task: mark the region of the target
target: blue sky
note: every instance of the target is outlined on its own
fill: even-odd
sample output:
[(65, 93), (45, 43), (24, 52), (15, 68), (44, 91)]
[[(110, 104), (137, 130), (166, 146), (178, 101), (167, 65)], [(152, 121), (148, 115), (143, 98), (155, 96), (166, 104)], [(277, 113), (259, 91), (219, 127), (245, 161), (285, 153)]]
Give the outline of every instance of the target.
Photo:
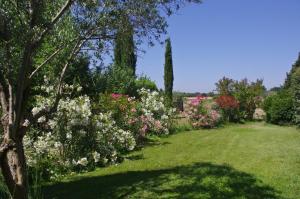
[[(205, 0), (201, 5), (190, 4), (168, 19), (169, 25), (168, 34), (171, 38), (172, 43), (174, 71), (174, 90), (193, 92), (197, 91), (204, 92), (212, 91), (215, 87), (215, 82), (219, 79), (225, 76), (235, 79), (241, 79), (245, 77), (252, 80), (262, 77), (267, 88), (281, 85), (285, 78), (286, 72), (290, 70), (292, 64), (296, 61), (300, 47), (300, 0)], [(146, 53), (139, 54), (137, 66), (137, 71), (139, 74), (143, 73), (147, 75), (156, 82), (159, 87), (163, 87), (164, 46), (157, 43), (155, 47), (144, 47)]]

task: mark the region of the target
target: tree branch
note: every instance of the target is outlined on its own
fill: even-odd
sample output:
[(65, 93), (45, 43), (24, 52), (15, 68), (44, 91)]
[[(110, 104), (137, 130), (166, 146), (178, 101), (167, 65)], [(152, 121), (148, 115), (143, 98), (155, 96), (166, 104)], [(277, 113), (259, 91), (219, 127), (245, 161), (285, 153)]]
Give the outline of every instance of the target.
[(74, 46), (65, 64), (62, 69), (57, 88), (57, 90), (54, 102), (53, 103), (51, 106), (46, 106), (46, 107), (35, 114), (31, 114), (28, 119), (28, 120), (25, 121), (22, 126), (23, 128), (27, 128), (34, 123), (41, 117), (45, 115), (50, 114), (56, 111), (58, 105), (61, 98), (62, 92), (63, 80), (68, 67), (73, 60), (73, 59), (77, 54), (80, 50), (82, 46), (86, 41), (87, 40), (83, 40), (79, 39)]
[(0, 147), (0, 161), (2, 161), (2, 159), (6, 154), (9, 149), (15, 148), (16, 145), (13, 140), (9, 139), (10, 140), (5, 140), (5, 138)]
[(34, 42), (35, 44), (36, 45), (40, 43), (47, 34), (60, 19), (65, 12), (69, 9), (74, 2), (74, 0), (67, 0), (60, 10), (59, 11), (52, 19), (50, 23), (46, 25), (46, 27), (41, 33), (37, 40)]
[(41, 68), (46, 64), (57, 54), (65, 47), (60, 47), (62, 48), (59, 48), (53, 53), (42, 63), (33, 71), (29, 77), (30, 80), (35, 74), (36, 73), (37, 73), (40, 68)]

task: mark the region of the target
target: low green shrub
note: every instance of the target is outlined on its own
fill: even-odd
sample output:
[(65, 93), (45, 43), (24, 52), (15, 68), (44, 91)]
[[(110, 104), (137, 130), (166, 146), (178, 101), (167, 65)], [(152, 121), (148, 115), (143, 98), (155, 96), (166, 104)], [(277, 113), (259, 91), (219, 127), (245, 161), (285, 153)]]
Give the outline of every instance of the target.
[(294, 114), (293, 97), (289, 91), (281, 91), (268, 97), (264, 100), (263, 107), (266, 113), (266, 121), (274, 124), (284, 125), (282, 124), (290, 124), (292, 123), (294, 118)]
[(153, 81), (148, 77), (144, 75), (140, 77), (135, 80), (135, 86), (136, 90), (138, 90), (143, 89), (141, 88), (147, 89), (151, 91), (157, 91), (158, 89), (154, 81)]

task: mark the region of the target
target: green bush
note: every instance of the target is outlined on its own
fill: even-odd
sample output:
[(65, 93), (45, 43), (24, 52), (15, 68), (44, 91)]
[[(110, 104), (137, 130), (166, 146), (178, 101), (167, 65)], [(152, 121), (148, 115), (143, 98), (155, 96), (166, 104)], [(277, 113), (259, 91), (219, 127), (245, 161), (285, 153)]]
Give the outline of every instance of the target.
[(106, 91), (109, 93), (128, 94), (127, 95), (133, 96), (136, 94), (135, 83), (135, 77), (131, 74), (133, 73), (131, 68), (129, 68), (118, 66), (113, 66), (108, 70), (107, 75), (107, 80), (106, 87), (107, 85)]
[(145, 76), (143, 76), (139, 77), (139, 78), (135, 80), (135, 84), (136, 90), (139, 90), (143, 88), (147, 89), (151, 91), (157, 91), (158, 89), (154, 81), (152, 81), (149, 77)]
[(293, 98), (290, 92), (286, 91), (281, 91), (277, 93), (267, 97), (264, 102), (263, 107), (266, 112), (266, 121), (274, 124), (284, 125), (282, 124), (291, 124), (293, 121), (294, 115)]

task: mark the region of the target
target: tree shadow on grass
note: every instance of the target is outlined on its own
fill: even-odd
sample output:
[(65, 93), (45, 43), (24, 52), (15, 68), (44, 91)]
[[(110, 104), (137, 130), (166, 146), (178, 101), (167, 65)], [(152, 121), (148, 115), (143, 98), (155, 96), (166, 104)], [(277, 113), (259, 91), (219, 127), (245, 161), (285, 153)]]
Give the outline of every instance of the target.
[(223, 165), (217, 165), (209, 163), (194, 163), (196, 164), (185, 166), (181, 166), (168, 169), (139, 171), (130, 171), (128, 172), (96, 177), (85, 177), (71, 182), (61, 183), (43, 188), (45, 199), (98, 199), (135, 198), (139, 199), (144, 198), (164, 198), (169, 199), (173, 198), (184, 199), (182, 198), (191, 199), (201, 198), (208, 199), (228, 199), (232, 198), (255, 199), (281, 199), (278, 192), (271, 187), (262, 183), (252, 175), (242, 172), (236, 170), (231, 167)]
[(140, 160), (145, 159), (143, 154), (138, 154), (134, 155), (130, 155), (125, 157), (125, 159), (132, 160), (130, 161), (136, 160)]
[(171, 144), (170, 142), (157, 140), (146, 140), (139, 144), (135, 147), (135, 151), (140, 151), (146, 147), (157, 146), (162, 146), (166, 145)]

